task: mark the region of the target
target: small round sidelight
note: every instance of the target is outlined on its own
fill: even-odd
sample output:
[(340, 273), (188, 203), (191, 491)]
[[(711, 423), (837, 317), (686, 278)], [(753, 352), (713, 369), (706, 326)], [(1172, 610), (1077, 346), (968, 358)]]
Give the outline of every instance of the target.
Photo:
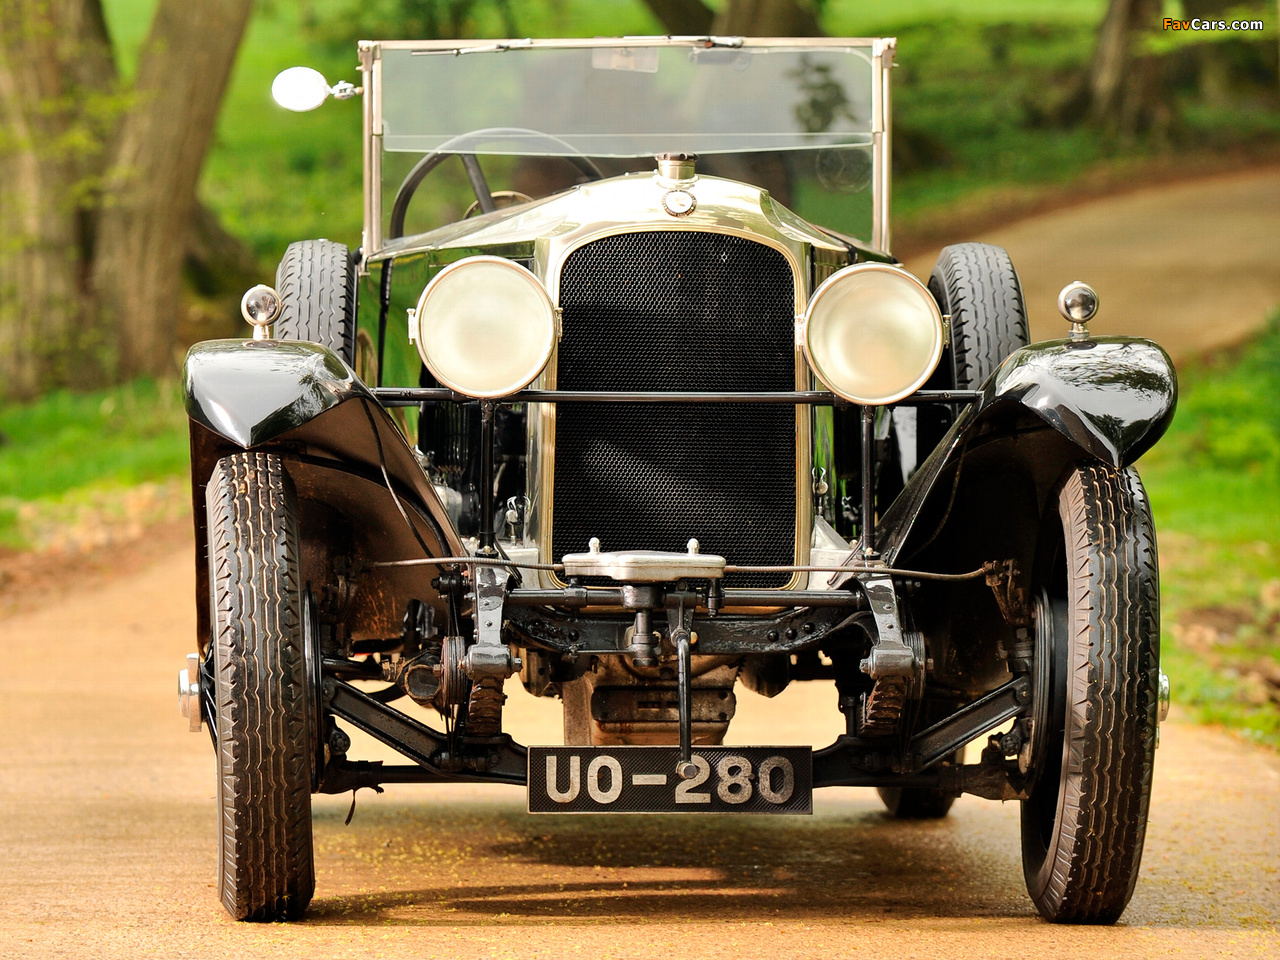
[(492, 256), (477, 256), (458, 261), (443, 269), (425, 288), (411, 317), (410, 334), (425, 365), (442, 385), (475, 398), (494, 399), (517, 392), (534, 380), (547, 364), (556, 340), (555, 308), (541, 283), (530, 271), (511, 261)]
[(1096, 315), (1099, 305), (1099, 296), (1092, 287), (1081, 281), (1073, 281), (1062, 289), (1058, 297), (1057, 305), (1062, 316), (1071, 323), (1069, 338), (1073, 340), (1086, 340), (1089, 336), (1086, 325)]
[(281, 296), (270, 286), (259, 284), (246, 291), (241, 302), (241, 312), (245, 320), (253, 326), (255, 339), (266, 339), (270, 337), (270, 326), (280, 315), (282, 308)]
[(803, 344), (807, 360), (819, 379), (837, 395), (857, 404), (882, 405), (893, 403), (913, 393), (925, 383), (940, 360), (943, 343), (943, 325), (940, 311), (931, 293), (917, 278), (899, 267), (876, 263), (863, 263), (844, 268), (825, 281), (814, 294), (805, 313)]
[(1074, 281), (1062, 289), (1058, 298), (1058, 307), (1062, 316), (1070, 322), (1079, 323), (1086, 323), (1095, 316), (1099, 306), (1099, 297), (1092, 287), (1081, 281)]

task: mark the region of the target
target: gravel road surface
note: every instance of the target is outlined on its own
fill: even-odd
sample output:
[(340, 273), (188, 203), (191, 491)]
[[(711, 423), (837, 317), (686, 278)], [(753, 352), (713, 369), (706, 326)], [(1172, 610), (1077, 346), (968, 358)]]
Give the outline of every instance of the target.
[[(158, 557), (114, 577), (65, 565), (61, 591), (0, 617), (0, 769), (0, 957), (771, 957), (1280, 957), (1280, 757), (1214, 731), (1178, 722), (1178, 710), (1163, 728), (1142, 878), (1123, 922), (1112, 928), (1057, 927), (1040, 922), (1024, 892), (1018, 849), (1018, 806), (963, 797), (946, 821), (915, 825), (889, 822), (872, 790), (820, 790), (813, 818), (528, 817), (518, 788), (393, 786), (382, 797), (362, 790), (351, 825), (343, 826), (351, 796), (315, 799), (318, 890), (306, 922), (290, 925), (236, 925), (216, 900), (213, 757), (206, 736), (190, 736), (176, 710), (175, 676), (195, 641), (190, 537), (180, 536)], [(1115, 197), (980, 237), (1009, 247), (1024, 280), (1036, 337), (1059, 336), (1052, 302), (1060, 285), (1076, 277), (1095, 283), (1104, 303), (1096, 331), (1153, 335), (1179, 356), (1239, 339), (1280, 299), (1280, 171), (1273, 170)], [(730, 739), (739, 743), (828, 743), (840, 728), (830, 685), (799, 683), (771, 702), (742, 691)], [(526, 742), (559, 742), (558, 703), (530, 699), (512, 685), (507, 724)], [(375, 744), (356, 738), (365, 758), (391, 757)], [(932, 255), (911, 262), (927, 276)]]

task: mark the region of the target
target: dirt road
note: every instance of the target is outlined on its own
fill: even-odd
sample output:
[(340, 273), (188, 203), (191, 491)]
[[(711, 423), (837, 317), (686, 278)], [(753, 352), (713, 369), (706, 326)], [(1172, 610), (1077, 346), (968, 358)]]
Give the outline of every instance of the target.
[[(1022, 280), (1033, 340), (1065, 337), (1066, 325), (1056, 310), (1056, 295), (1067, 283), (1080, 278), (1094, 286), (1101, 299), (1100, 312), (1089, 328), (1096, 334), (1143, 336), (1160, 342), (1177, 362), (1199, 352), (1239, 342), (1280, 302), (1280, 167), (1175, 184), (1168, 184), (1086, 203), (969, 238), (1005, 246)], [(936, 250), (907, 260), (908, 268), (927, 279), (936, 259)]]
[[(213, 760), (207, 737), (189, 735), (176, 711), (175, 676), (194, 640), (193, 577), (189, 543), (177, 543), (157, 561), (113, 579), (89, 578), (68, 563), (62, 596), (0, 619), (0, 880), (0, 957), (775, 957), (787, 956), (998, 957), (1280, 956), (1280, 757), (1173, 718), (1163, 729), (1142, 878), (1122, 923), (1114, 928), (1053, 927), (1039, 921), (1022, 888), (1016, 806), (962, 798), (947, 821), (920, 825), (890, 823), (871, 790), (822, 790), (813, 818), (530, 818), (516, 788), (392, 787), (383, 797), (361, 792), (352, 825), (342, 825), (351, 797), (316, 798), (317, 895), (306, 922), (289, 926), (238, 926), (225, 915), (213, 891), (215, 834)], [(1280, 300), (1280, 173), (1272, 171), (1116, 199), (983, 237), (1009, 246), (1022, 273), (1038, 337), (1057, 335), (1052, 303), (1060, 284), (1078, 276), (1098, 285), (1105, 306), (1095, 329), (1155, 335), (1179, 353), (1232, 340)], [(736, 742), (828, 743), (839, 727), (832, 688), (798, 684), (770, 702), (743, 691), (730, 737)], [(557, 742), (558, 707), (512, 690), (508, 723), (527, 742)], [(1197, 209), (1193, 234), (1172, 222)]]
[[(383, 797), (361, 792), (353, 823), (343, 826), (350, 796), (316, 799), (317, 897), (304, 924), (253, 926), (232, 923), (215, 898), (213, 760), (207, 737), (187, 734), (176, 710), (173, 680), (194, 631), (189, 547), (136, 575), (108, 582), (0, 623), (6, 669), (0, 675), (0, 759), (6, 772), (0, 790), (0, 957), (451, 957), (855, 956), (864, 952), (896, 956), (1280, 956), (1280, 758), (1204, 729), (1172, 722), (1164, 727), (1142, 879), (1122, 925), (1107, 930), (1042, 924), (1023, 892), (1018, 847), (1018, 807), (964, 797), (945, 822), (906, 826), (886, 820), (873, 791), (820, 790), (813, 818), (528, 818), (518, 788), (391, 786)], [(744, 692), (732, 735), (739, 742), (827, 742), (836, 730), (833, 689), (824, 685), (796, 685), (772, 702)], [(508, 715), (531, 742), (556, 742), (559, 722), (553, 706), (513, 691)]]

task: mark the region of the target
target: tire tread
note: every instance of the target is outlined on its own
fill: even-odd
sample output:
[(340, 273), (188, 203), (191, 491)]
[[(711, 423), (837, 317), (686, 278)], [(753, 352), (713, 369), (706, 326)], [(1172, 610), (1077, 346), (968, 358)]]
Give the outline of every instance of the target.
[(1028, 886), (1039, 910), (1046, 918), (1058, 922), (1111, 923), (1118, 919), (1131, 897), (1140, 867), (1152, 783), (1156, 724), (1159, 647), (1158, 573), (1156, 543), (1145, 492), (1135, 470), (1117, 471), (1099, 461), (1080, 464), (1068, 476), (1060, 494), (1060, 508), (1068, 527), (1067, 553), (1072, 642), (1068, 677), (1067, 760), (1055, 842), (1049, 847), (1047, 864), (1027, 863)]
[(220, 825), (219, 897), (235, 919), (265, 921), (294, 919), (303, 913), (314, 891), (310, 791), (303, 656), (299, 645), (301, 605), (297, 566), (298, 542), (292, 491), (278, 456), (243, 452), (221, 460), (207, 486), (214, 602), (221, 606), (214, 616)]
[(1008, 254), (1003, 248), (989, 244), (970, 242), (943, 247), (928, 285), (944, 312), (952, 315), (951, 332), (952, 388), (977, 389), (1008, 355), (1029, 342), (1027, 319), (1019, 279)]
[(356, 312), (356, 272), (347, 245), (322, 239), (294, 242), (289, 245), (277, 269), (276, 288), (281, 298), (281, 313), (275, 324), (276, 336), (282, 339), (301, 340), (319, 343), (329, 348), (350, 365), (354, 363)]

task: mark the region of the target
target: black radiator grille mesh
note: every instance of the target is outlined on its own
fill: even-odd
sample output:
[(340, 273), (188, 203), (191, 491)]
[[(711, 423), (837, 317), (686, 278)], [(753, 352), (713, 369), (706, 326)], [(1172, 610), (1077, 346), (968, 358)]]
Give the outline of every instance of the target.
[[(557, 410), (552, 548), (555, 556), (584, 551), (591, 536), (599, 536), (605, 550), (633, 549), (684, 550), (687, 539), (697, 536), (704, 550), (740, 564), (789, 564), (795, 561), (795, 407), (780, 405), (716, 404), (565, 404)], [(795, 388), (793, 275), (785, 258), (772, 248), (741, 238), (694, 231), (663, 231), (612, 236), (580, 248), (569, 257), (562, 272), (559, 301), (564, 315), (557, 376), (559, 390), (789, 390)], [(730, 575), (727, 586), (778, 587), (789, 581), (791, 574)]]

